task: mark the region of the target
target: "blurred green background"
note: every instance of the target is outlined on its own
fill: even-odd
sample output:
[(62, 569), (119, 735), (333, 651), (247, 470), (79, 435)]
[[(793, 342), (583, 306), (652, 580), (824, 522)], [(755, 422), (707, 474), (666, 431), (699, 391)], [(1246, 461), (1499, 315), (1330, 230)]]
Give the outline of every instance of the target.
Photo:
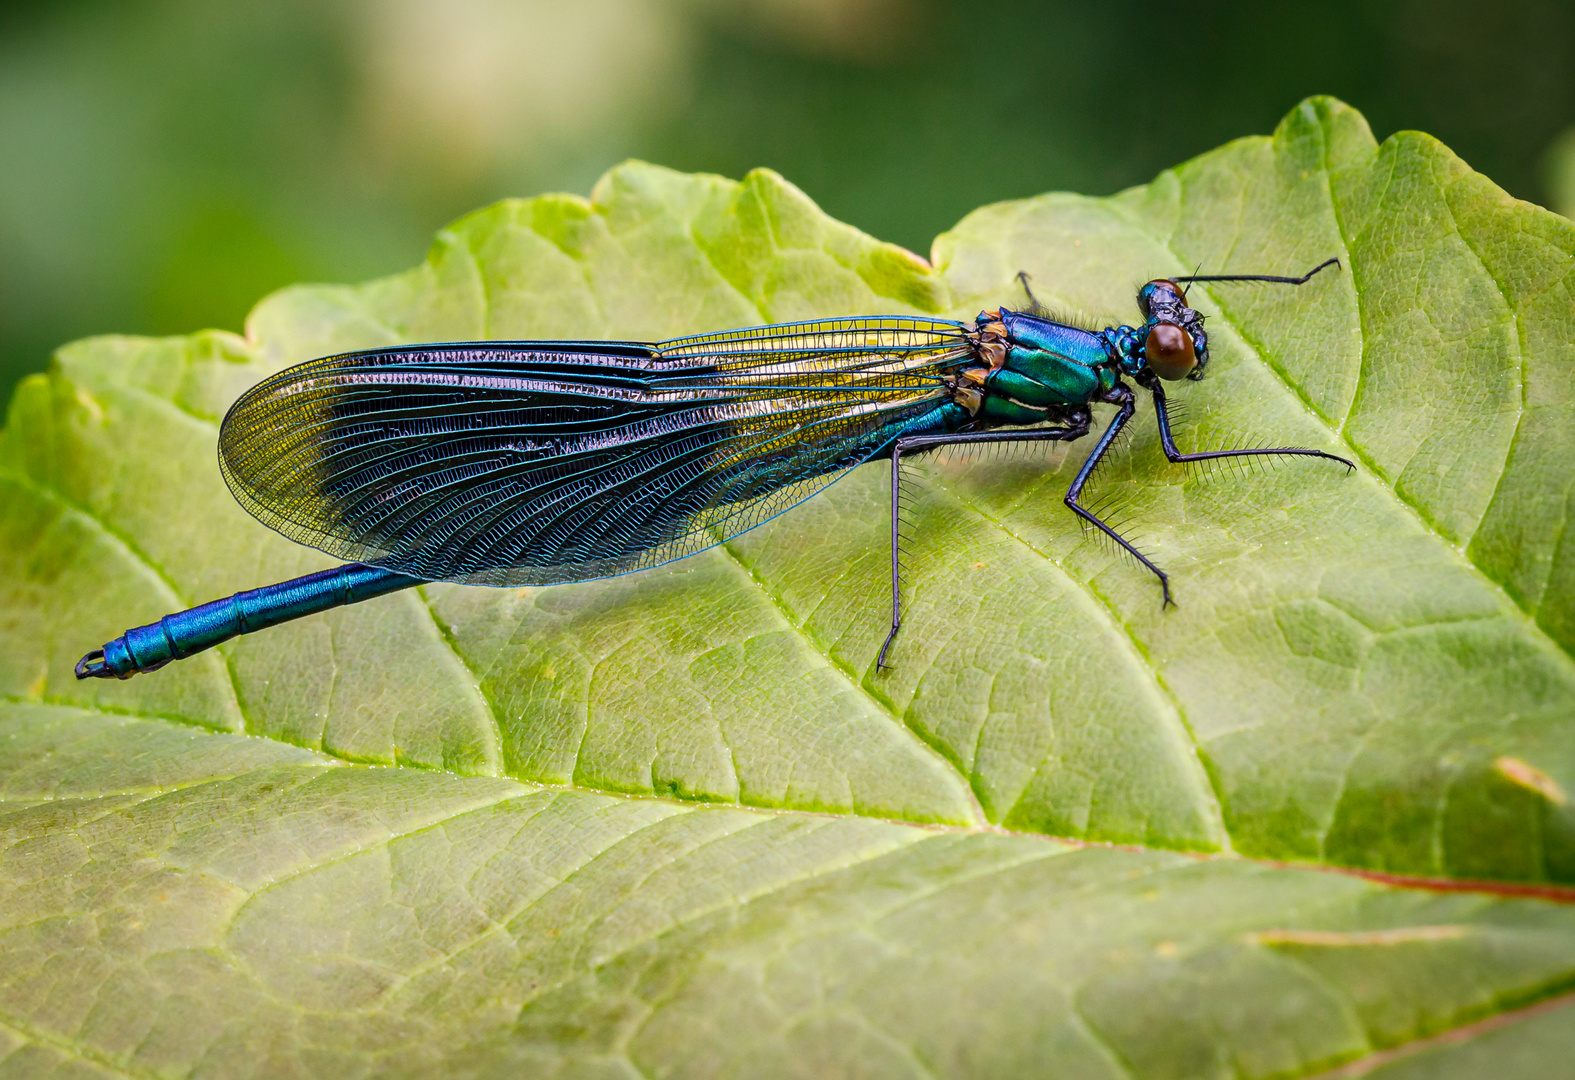
[(0, 7), (0, 398), (63, 341), (98, 332), (172, 333), (213, 326), (239, 330), (248, 308), (267, 291), (298, 280), (356, 281), (416, 264), (438, 226), (495, 198), (558, 189), (584, 193), (603, 169), (629, 156), (737, 177), (757, 164), (775, 167), (839, 218), (919, 251), (972, 207), (1054, 189), (1110, 193), (1238, 135), (1266, 132), (1303, 95), (1331, 92), (1363, 110), (1380, 138), (1402, 127), (1430, 131), (1513, 194), (1571, 213), (1575, 198), (1575, 4), (1426, 0), (1310, 4), (888, 0), (156, 0), (32, 2)]

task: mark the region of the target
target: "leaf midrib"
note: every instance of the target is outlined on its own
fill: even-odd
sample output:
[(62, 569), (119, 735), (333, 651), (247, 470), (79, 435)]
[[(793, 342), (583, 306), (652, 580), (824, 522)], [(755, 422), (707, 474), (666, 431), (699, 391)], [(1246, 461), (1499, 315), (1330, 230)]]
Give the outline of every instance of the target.
[[(857, 820), (914, 830), (933, 836), (992, 836), (1028, 840), (1072, 850), (1099, 849), (1178, 856), (1193, 862), (1229, 862), (1278, 870), (1332, 874), (1375, 882), (1399, 889), (1512, 897), (1531, 897), (1557, 904), (1575, 904), (1575, 886), (1543, 881), (1460, 879), (1386, 872), (1336, 864), (1294, 861), (1245, 855), (1235, 851), (1206, 852), (1159, 847), (1146, 844), (1094, 841), (1013, 829), (996, 824), (958, 825), (852, 813), (771, 807), (660, 795), (639, 795), (507, 776), (493, 777), (465, 774), (438, 767), (424, 767), (414, 772), (450, 776), (459, 780), (514, 784), (524, 789), (514, 798), (538, 792), (564, 792), (604, 799), (660, 803), (688, 811), (750, 814), (836, 821)], [(121, 711), (51, 697), (28, 699), (5, 696), (0, 702), (26, 708), (51, 707), (165, 725), (206, 737), (279, 741), (270, 736), (195, 728), (188, 722), (155, 715)], [(400, 771), (409, 767), (352, 762), (312, 748), (296, 747), (321, 756), (322, 762), (280, 762), (258, 767), (317, 769), (324, 767)], [(116, 797), (124, 793), (142, 793), (142, 789), (99, 791), (89, 795), (46, 796), (40, 801), (59, 803)], [(152, 798), (245, 774), (240, 773), (175, 784), (154, 793)], [(9, 801), (0, 793), (0, 808)], [(430, 828), (446, 818), (419, 827)], [(28, 794), (23, 801), (40, 802)], [(390, 840), (404, 834), (393, 831)]]

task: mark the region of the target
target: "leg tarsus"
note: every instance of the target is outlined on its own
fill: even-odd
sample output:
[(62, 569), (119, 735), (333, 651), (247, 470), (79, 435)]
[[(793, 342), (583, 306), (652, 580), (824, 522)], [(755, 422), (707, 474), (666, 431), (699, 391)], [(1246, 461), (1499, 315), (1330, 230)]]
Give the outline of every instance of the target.
[(877, 659), (877, 670), (891, 670), (891, 665), (886, 664), (885, 660), (887, 653), (894, 641), (900, 628), (900, 622), (894, 622), (883, 644)]
[(1326, 459), (1345, 465), (1348, 475), (1356, 469), (1355, 463), (1343, 457), (1322, 451), (1300, 447), (1256, 448), (1226, 451), (1210, 451), (1195, 453), (1182, 453), (1176, 446), (1170, 429), (1166, 396), (1161, 385), (1156, 381), (1148, 386), (1154, 398), (1156, 409), (1156, 420), (1159, 430), (1162, 449), (1168, 460), (1173, 463), (1182, 463), (1238, 457), (1306, 456)]
[(1063, 502), (1080, 517), (1107, 535), (1158, 579), (1162, 589), (1162, 608), (1176, 606), (1169, 587), (1168, 575), (1132, 544), (1092, 512), (1081, 506), (1076, 500), (1077, 496), (1070, 491)]

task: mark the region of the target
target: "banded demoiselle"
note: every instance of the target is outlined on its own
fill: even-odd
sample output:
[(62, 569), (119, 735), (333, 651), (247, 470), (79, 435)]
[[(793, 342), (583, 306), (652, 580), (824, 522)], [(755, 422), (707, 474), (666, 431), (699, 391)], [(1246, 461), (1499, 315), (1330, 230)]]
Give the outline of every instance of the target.
[(1171, 462), (1293, 454), (1355, 464), (1320, 450), (1292, 447), (1181, 453), (1172, 438), (1164, 382), (1202, 379), (1210, 361), (1203, 316), (1187, 305), (1190, 282), (1262, 282), (1301, 285), (1338, 260), (1332, 258), (1302, 276), (1195, 275), (1151, 280), (1136, 294), (1143, 324), (1095, 329), (1050, 316), (1029, 296), (1028, 310), (985, 310), (972, 324), (918, 316), (835, 318), (686, 337), (655, 344), (599, 341), (468, 342), (394, 347), (327, 357), (288, 368), (245, 391), (222, 421), (219, 467), (238, 502), (259, 520), (288, 537), (348, 561), (346, 565), (204, 604), (128, 631), (78, 661), (77, 678), (130, 677), (265, 627), (434, 580), (496, 586), (545, 585), (625, 574), (692, 555), (756, 527), (870, 460), (891, 460), (892, 626), (876, 662), (883, 668), (901, 623), (898, 539), (902, 458), (946, 445), (1077, 440), (1090, 433), (1095, 403), (1117, 409), (1066, 492), (1065, 505), (1153, 573), (1169, 606), (1170, 580), (1148, 557), (1080, 501), (1086, 484), (1136, 410), (1133, 384), (1153, 397), (1162, 450)]

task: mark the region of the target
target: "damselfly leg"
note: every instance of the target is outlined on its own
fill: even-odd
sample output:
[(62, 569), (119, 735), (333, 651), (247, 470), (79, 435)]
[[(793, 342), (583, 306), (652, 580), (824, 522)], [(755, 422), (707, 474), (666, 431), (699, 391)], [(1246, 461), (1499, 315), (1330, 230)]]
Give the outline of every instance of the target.
[(1118, 411), (1074, 479), (1064, 499), (1065, 504), (1081, 518), (1104, 533), (1158, 578), (1162, 587), (1162, 607), (1172, 605), (1167, 575), (1131, 543), (1091, 511), (1080, 504), (1079, 499), (1087, 482), (1135, 412), (1135, 398), (1130, 388), (1119, 384), (1102, 399), (1119, 406)]
[(1354, 471), (1355, 464), (1345, 458), (1315, 449), (1295, 447), (1261, 448), (1246, 448), (1231, 450), (1182, 453), (1175, 445), (1170, 427), (1166, 396), (1160, 383), (1155, 379), (1148, 387), (1154, 398), (1156, 417), (1162, 448), (1168, 460), (1174, 463), (1180, 463), (1241, 457), (1303, 456), (1322, 458), (1342, 464), (1350, 471)]
[(885, 662), (887, 654), (901, 626), (900, 577), (899, 548), (901, 459), (904, 454), (940, 447), (944, 445), (1077, 440), (1088, 433), (1092, 417), (1085, 408), (1072, 414), (1070, 424), (1065, 427), (998, 432), (979, 432), (942, 435), (910, 436), (896, 440), (892, 452), (891, 487), (891, 553), (892, 619), (891, 628), (877, 659), (877, 670), (888, 667)]

